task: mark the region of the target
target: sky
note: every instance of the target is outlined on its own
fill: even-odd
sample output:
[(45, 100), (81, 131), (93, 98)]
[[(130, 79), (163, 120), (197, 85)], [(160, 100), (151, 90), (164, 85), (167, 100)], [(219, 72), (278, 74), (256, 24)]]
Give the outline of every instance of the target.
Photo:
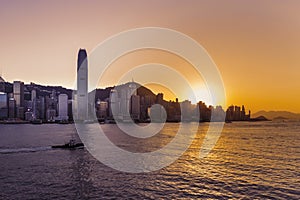
[[(208, 1), (194, 0), (177, 1), (173, 0), (155, 0), (149, 1), (143, 0), (111, 1), (74, 0), (58, 1), (18, 0), (0, 0), (0, 71), (3, 78), (7, 81), (21, 80), (27, 83), (31, 82), (48, 85), (61, 85), (68, 88), (73, 88), (76, 77), (76, 71), (77, 53), (80, 48), (85, 48), (89, 53), (100, 43), (111, 36), (130, 29), (145, 27), (160, 27), (172, 29), (188, 35), (204, 47), (217, 66), (223, 80), (226, 93), (226, 106), (233, 104), (244, 105), (253, 112), (261, 110), (285, 110), (300, 113), (300, 60), (299, 56), (300, 48), (300, 16), (299, 11), (300, 1), (259, 0), (243, 1), (234, 0), (224, 1), (212, 0)], [(161, 63), (175, 68), (181, 71), (190, 81), (193, 86), (201, 85), (201, 77), (192, 78), (189, 74), (193, 74), (184, 60), (166, 52), (146, 50), (124, 55), (115, 61), (107, 72), (107, 76), (98, 85), (102, 87), (114, 85), (120, 76), (134, 66), (150, 62)], [(150, 88), (157, 92), (164, 90), (166, 98), (172, 99), (178, 96), (180, 100), (184, 100), (187, 96), (175, 95), (158, 86), (149, 84)]]

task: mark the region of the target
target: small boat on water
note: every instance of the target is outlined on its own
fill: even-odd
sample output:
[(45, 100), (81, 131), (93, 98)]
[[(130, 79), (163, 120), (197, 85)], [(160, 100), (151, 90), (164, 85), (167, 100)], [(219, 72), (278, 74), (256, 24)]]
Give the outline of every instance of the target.
[(84, 144), (82, 143), (75, 143), (77, 142), (73, 139), (72, 139), (67, 143), (66, 143), (63, 145), (54, 145), (50, 147), (54, 148), (67, 149), (73, 149), (84, 148)]

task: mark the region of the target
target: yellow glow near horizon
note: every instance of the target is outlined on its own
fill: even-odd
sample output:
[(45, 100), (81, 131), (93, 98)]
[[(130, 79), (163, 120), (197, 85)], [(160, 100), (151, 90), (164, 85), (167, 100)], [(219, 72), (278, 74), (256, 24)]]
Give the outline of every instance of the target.
[[(108, 85), (116, 85), (128, 82), (132, 79), (142, 85), (146, 80), (146, 84), (155, 94), (160, 93), (164, 93), (165, 100), (174, 100), (178, 97), (179, 101), (190, 100), (195, 104), (200, 101), (204, 101), (209, 105), (213, 105), (209, 92), (201, 76), (192, 65), (182, 58), (169, 52), (155, 49), (146, 49), (132, 52), (122, 56), (113, 62), (107, 69), (99, 81), (99, 87), (105, 87)], [(162, 84), (164, 79), (170, 79), (167, 85)], [(188, 90), (182, 86), (187, 83), (191, 88)], [(173, 72), (182, 78), (180, 79), (172, 76)], [(163, 70), (164, 66), (170, 69), (166, 71)], [(144, 67), (141, 72), (137, 70)], [(150, 75), (150, 83), (147, 82)], [(160, 76), (159, 80), (158, 78), (153, 76)], [(123, 77), (121, 82), (119, 82), (121, 77)], [(158, 82), (153, 82), (154, 80), (158, 80)]]

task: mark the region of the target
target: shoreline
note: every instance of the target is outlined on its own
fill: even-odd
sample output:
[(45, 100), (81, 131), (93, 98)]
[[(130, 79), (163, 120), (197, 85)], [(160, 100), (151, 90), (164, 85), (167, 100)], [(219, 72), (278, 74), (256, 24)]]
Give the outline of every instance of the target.
[[(23, 120), (13, 121), (6, 120), (4, 121), (0, 121), (0, 125), (9, 125), (26, 124), (40, 125), (47, 124), (59, 124), (64, 125), (69, 124), (73, 124), (76, 122), (72, 121), (68, 122), (69, 123), (53, 122), (46, 122), (36, 123), (28, 121), (21, 121)], [(226, 123), (244, 122), (254, 122), (271, 121), (275, 121), (273, 120), (254, 120), (249, 119), (251, 120), (233, 121), (229, 121), (231, 122), (225, 121), (223, 122)], [(181, 121), (177, 122), (171, 121), (161, 122), (163, 123), (171, 123), (169, 124), (178, 123), (186, 123), (197, 122), (195, 121)], [(200, 123), (198, 124), (207, 123), (218, 123), (223, 121), (202, 121), (197, 123)], [(115, 123), (104, 123), (98, 122), (94, 121), (96, 122), (89, 122), (86, 124), (91, 123), (108, 124), (117, 124)], [(140, 122), (136, 124), (143, 123), (152, 123), (150, 122)], [(119, 122), (122, 123), (127, 123), (125, 122)], [(152, 122), (155, 123), (160, 123), (158, 122)], [(286, 121), (288, 121), (287, 119)]]

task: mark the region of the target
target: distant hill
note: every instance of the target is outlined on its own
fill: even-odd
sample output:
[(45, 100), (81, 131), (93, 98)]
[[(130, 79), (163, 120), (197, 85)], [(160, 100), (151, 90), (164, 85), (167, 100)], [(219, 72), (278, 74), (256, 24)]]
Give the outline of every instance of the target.
[(300, 113), (294, 113), (286, 111), (259, 111), (255, 113), (250, 116), (254, 118), (261, 116), (265, 116), (268, 119), (272, 119), (270, 120), (277, 119), (300, 119)]
[(251, 118), (250, 121), (269, 121), (269, 119), (267, 119), (267, 118), (263, 116), (258, 116), (260, 117)]
[[(130, 82), (128, 82), (128, 83), (112, 87), (108, 87), (104, 89), (96, 89), (95, 99), (106, 100), (104, 99), (109, 98), (111, 90), (114, 89), (118, 90), (119, 92), (121, 91), (123, 87), (129, 87), (128, 85), (132, 83)], [(137, 87), (137, 94), (140, 96), (146, 96), (146, 95), (150, 96), (155, 99), (156, 95), (149, 89), (137, 83), (135, 83)], [(120, 94), (119, 94), (120, 96), (122, 95)]]
[(273, 118), (273, 120), (287, 120), (289, 118), (282, 117), (281, 116)]

